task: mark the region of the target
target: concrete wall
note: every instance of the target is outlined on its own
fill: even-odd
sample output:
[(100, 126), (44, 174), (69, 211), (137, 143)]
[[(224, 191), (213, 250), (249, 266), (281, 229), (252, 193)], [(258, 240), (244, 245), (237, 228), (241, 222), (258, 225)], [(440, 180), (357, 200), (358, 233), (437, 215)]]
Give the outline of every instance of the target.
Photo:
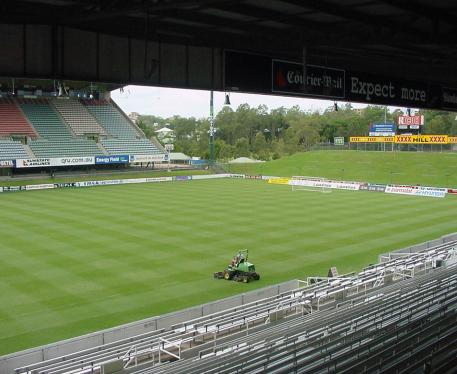
[(156, 317), (154, 317), (85, 335), (78, 337), (22, 351), (0, 357), (0, 374), (8, 374), (13, 373), (15, 368), (22, 367), (34, 363), (90, 348), (96, 347), (111, 342), (164, 328), (169, 328), (173, 325), (195, 318), (200, 317), (224, 310), (228, 308), (241, 305), (292, 290), (299, 287), (298, 280), (293, 280), (287, 282), (245, 293), (213, 302)]
[(407, 247), (379, 255), (379, 262), (383, 262), (383, 257), (387, 258), (390, 254), (395, 255), (395, 253), (412, 253), (416, 252), (439, 245), (449, 242), (457, 240), (457, 233), (453, 233), (451, 234), (445, 235), (438, 239), (436, 239), (425, 242)]

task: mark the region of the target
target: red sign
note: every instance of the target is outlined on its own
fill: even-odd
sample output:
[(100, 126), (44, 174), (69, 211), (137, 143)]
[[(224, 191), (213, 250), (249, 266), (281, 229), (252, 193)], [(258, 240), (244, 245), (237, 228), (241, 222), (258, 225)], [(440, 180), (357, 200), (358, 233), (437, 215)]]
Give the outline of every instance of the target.
[(424, 125), (424, 116), (422, 115), (418, 115), (414, 116), (399, 116), (398, 119), (398, 125), (416, 125), (414, 126), (420, 125)]

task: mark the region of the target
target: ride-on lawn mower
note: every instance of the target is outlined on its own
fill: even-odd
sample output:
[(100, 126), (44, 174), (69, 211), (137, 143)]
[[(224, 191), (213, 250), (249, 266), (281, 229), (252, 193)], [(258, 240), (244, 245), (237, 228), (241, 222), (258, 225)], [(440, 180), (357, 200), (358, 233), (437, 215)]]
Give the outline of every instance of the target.
[(219, 279), (231, 280), (236, 281), (247, 283), (253, 280), (259, 280), (260, 276), (255, 270), (255, 265), (248, 262), (248, 250), (244, 249), (239, 251), (233, 258), (231, 262), (223, 272), (214, 272), (214, 278)]

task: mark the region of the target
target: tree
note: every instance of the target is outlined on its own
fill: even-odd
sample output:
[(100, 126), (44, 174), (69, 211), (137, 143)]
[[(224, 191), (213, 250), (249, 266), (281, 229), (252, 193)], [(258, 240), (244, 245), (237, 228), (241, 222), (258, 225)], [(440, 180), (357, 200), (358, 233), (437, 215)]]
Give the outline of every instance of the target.
[(239, 157), (242, 156), (248, 157), (250, 152), (249, 151), (249, 143), (247, 139), (243, 137), (237, 140), (235, 144), (235, 156)]

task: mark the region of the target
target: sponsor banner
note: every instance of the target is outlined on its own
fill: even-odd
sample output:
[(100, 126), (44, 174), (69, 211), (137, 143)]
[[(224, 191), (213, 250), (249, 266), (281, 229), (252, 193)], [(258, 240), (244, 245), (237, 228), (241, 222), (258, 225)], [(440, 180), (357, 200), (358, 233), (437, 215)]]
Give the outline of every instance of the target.
[(54, 184), (54, 188), (64, 188), (75, 187), (76, 185), (75, 181), (70, 183), (56, 183)]
[(38, 184), (34, 185), (27, 185), (25, 186), (25, 190), (29, 191), (30, 190), (36, 190), (51, 189), (55, 188), (54, 184)]
[(16, 159), (16, 168), (46, 167), (62, 166), (83, 165), (91, 165), (95, 163), (95, 158), (90, 156), (86, 156), (82, 157), (77, 157), (55, 158), (29, 159)]
[[(146, 178), (146, 183), (164, 182), (172, 181), (174, 179), (171, 177), (156, 177), (154, 178)], [(194, 177), (191, 179), (195, 179)]]
[(344, 137), (334, 137), (334, 145), (344, 145), (345, 141), (344, 143)]
[(194, 175), (193, 174), (192, 179), (207, 179), (224, 178), (229, 177), (232, 175), (230, 174), (204, 174), (202, 175)]
[(146, 178), (135, 178), (133, 179), (123, 179), (121, 184), (129, 184), (142, 183), (146, 183)]
[(116, 164), (129, 163), (130, 159), (129, 155), (113, 155), (109, 156), (96, 156), (95, 159), (95, 164)]
[(396, 135), (395, 138), (395, 143), (400, 144), (448, 144), (448, 135)]
[(399, 116), (397, 120), (398, 124), (401, 125), (409, 125), (407, 126), (415, 125), (420, 126), (424, 125), (424, 115), (415, 115), (413, 116)]
[(154, 155), (131, 155), (129, 156), (130, 160), (129, 159), (130, 163), (134, 163), (153, 162), (159, 162), (166, 161), (166, 154), (156, 154)]
[(396, 127), (394, 123), (374, 123), (370, 125), (369, 134), (369, 136), (394, 136), (395, 134), (395, 127)]
[(14, 167), (14, 161), (12, 160), (5, 160), (1, 161), (0, 159), (0, 168), (10, 168)]
[(271, 179), (277, 179), (282, 178), (278, 176), (274, 176), (262, 175), (262, 179), (264, 180), (268, 180), (267, 181)]
[(306, 65), (306, 80), (303, 79), (303, 64), (287, 61), (272, 59), (272, 92), (301, 95), (307, 96), (337, 98), (344, 98), (345, 92), (345, 70), (333, 68), (315, 65)]
[(254, 54), (230, 50), (224, 50), (224, 90), (267, 94), (272, 92), (299, 96), (325, 97), (330, 99), (343, 98), (347, 101), (418, 108), (449, 109), (453, 110), (457, 109), (457, 89), (445, 87), (420, 80), (416, 81), (405, 80), (397, 77), (379, 75), (345, 69), (342, 69), (338, 66), (330, 67), (326, 66), (306, 65), (306, 78), (303, 77), (302, 61), (283, 61), (270, 56)]
[(5, 186), (7, 187), (3, 187), (3, 192), (14, 192), (24, 190), (26, 189), (26, 186)]
[(39, 159), (17, 159), (16, 162), (16, 168), (20, 168), (39, 167), (47, 167), (51, 166), (51, 159), (49, 158), (43, 158)]
[(269, 180), (268, 178), (268, 183), (271, 184), (275, 184), (288, 185), (290, 180), (289, 178), (270, 178)]
[(84, 157), (78, 157), (56, 158), (51, 158), (50, 161), (51, 166), (62, 166), (83, 165), (93, 165), (95, 162), (95, 158), (91, 156), (88, 156)]
[(418, 186), (405, 186), (387, 185), (385, 191), (387, 193), (396, 194), (400, 194), (416, 196), (435, 197), (440, 198), (444, 198), (449, 189), (443, 188), (430, 187)]
[(457, 144), (457, 136), (448, 136), (448, 143), (451, 144)]
[(262, 176), (260, 175), (245, 175), (244, 178), (247, 179), (254, 179), (261, 180), (262, 178)]
[(230, 174), (230, 177), (233, 178), (243, 178), (246, 176), (243, 174)]
[(387, 186), (382, 184), (368, 184), (367, 189), (368, 191), (381, 192), (385, 192)]
[(0, 193), (4, 192), (3, 191), (3, 187), (0, 187)]
[(293, 179), (288, 182), (289, 185), (294, 185), (312, 187), (348, 190), (353, 190), (355, 191), (360, 189), (360, 183), (350, 182), (326, 181), (321, 181), (301, 179), (297, 180), (298, 179)]
[(121, 184), (121, 180), (101, 180), (97, 181), (87, 181), (77, 182), (75, 183), (75, 187), (88, 187), (100, 185), (112, 185)]
[(394, 137), (392, 136), (387, 137), (377, 136), (368, 137), (366, 136), (361, 136), (357, 137), (353, 136), (354, 137), (350, 137), (350, 142), (353, 143), (390, 143), (394, 141)]
[(193, 178), (190, 176), (176, 176), (175, 175), (174, 180), (179, 181), (183, 181), (190, 180)]
[(447, 190), (447, 193), (452, 194), (457, 194), (457, 189), (453, 189), (451, 188)]

